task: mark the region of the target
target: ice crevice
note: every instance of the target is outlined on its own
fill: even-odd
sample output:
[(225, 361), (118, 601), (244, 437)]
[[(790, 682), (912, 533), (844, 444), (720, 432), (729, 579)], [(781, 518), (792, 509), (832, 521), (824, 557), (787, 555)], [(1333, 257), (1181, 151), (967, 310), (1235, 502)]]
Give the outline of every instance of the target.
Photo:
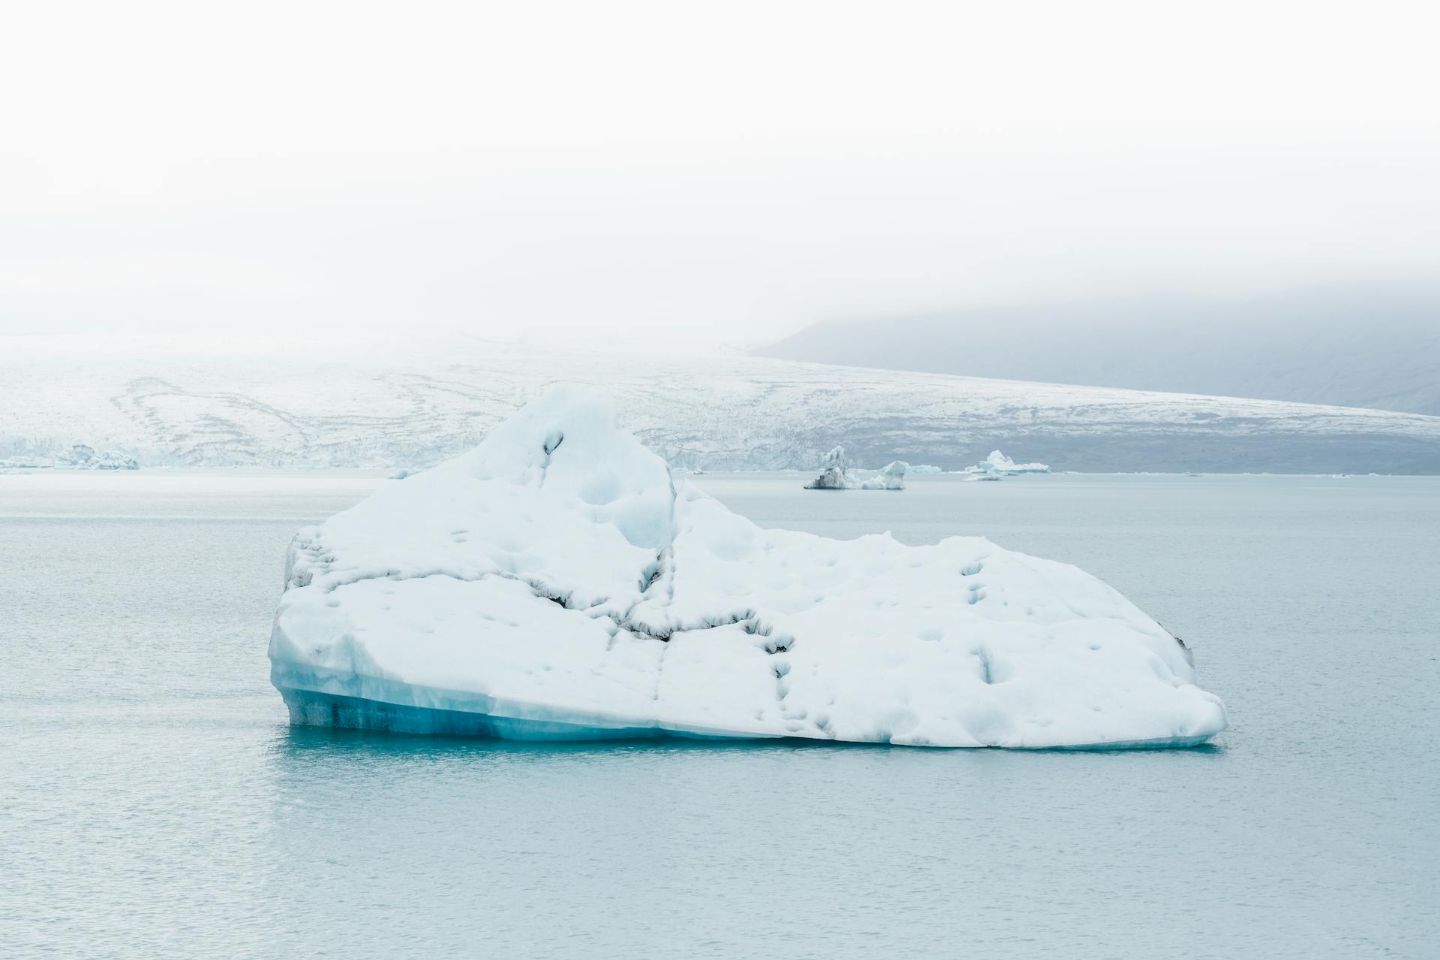
[(522, 410), (467, 455), (383, 487), (360, 504), (296, 535), (287, 554), (285, 584), (271, 636), (272, 680), (290, 707), (292, 722), (529, 738), (640, 736), (796, 737), (954, 747), (1180, 746), (1205, 741), (1225, 726), (1224, 704), (1197, 685), (1189, 651), (1111, 587), (1074, 567), (1007, 551), (982, 538), (954, 537), (927, 546), (907, 546), (884, 534), (843, 541), (757, 526), (691, 486), (619, 426), (607, 401), (590, 392), (560, 388)]
[[(603, 609), (604, 601), (588, 607), (578, 607), (571, 604), (572, 593), (555, 589), (541, 582), (502, 571), (490, 571), (471, 576), (463, 575), (449, 570), (437, 568), (406, 573), (397, 570), (351, 577), (328, 579), (320, 585), (324, 593), (332, 593), (340, 588), (373, 581), (396, 583), (440, 577), (463, 583), (476, 583), (491, 579), (510, 581), (525, 586), (535, 598), (550, 602), (564, 609), (588, 616), (608, 619), (617, 629), (666, 643), (677, 633), (701, 631), (739, 625), (748, 634), (770, 639), (774, 631), (755, 610), (746, 609), (721, 615), (706, 616), (690, 622), (656, 624), (630, 619), (629, 614)], [(776, 638), (764, 646), (767, 652), (773, 654), (788, 650), (791, 638)]]
[(543, 488), (551, 459), (564, 440), (563, 432), (555, 431), (546, 437), (542, 447), (544, 457), (540, 465), (540, 474), (538, 486)]

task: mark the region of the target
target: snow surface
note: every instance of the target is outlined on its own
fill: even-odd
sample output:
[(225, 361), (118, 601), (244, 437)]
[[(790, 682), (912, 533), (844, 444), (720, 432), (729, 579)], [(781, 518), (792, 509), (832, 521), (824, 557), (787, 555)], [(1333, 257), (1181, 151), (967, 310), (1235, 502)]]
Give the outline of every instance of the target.
[(273, 681), (288, 701), (294, 722), (399, 730), (469, 732), (521, 738), (571, 738), (674, 734), (732, 737), (791, 737), (958, 747), (1178, 746), (1203, 742), (1226, 726), (1221, 700), (1196, 686), (1188, 650), (1116, 591), (1074, 567), (1006, 551), (981, 538), (954, 537), (930, 546), (904, 546), (886, 533), (843, 542), (798, 532), (762, 529), (675, 477), (665, 462), (617, 427), (609, 403), (585, 389), (557, 388), (493, 431), (476, 449), (431, 470), (383, 486), (365, 502), (295, 536), (269, 650)]

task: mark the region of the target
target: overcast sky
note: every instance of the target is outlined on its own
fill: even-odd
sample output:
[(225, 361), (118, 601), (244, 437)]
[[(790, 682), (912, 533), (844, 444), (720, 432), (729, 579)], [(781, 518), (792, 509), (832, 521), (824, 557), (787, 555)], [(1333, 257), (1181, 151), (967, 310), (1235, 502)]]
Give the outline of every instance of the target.
[(1432, 275), (1440, 259), (1440, 59), (1433, 54), (1440, 23), (1427, 4), (889, 3), (540, 4), (46, 3), (11, 4), (0, 18), (0, 332), (138, 331), (196, 339), (295, 331), (462, 331), (491, 337), (666, 337), (685, 346), (771, 341), (819, 319), (1160, 292), (1240, 293), (1316, 283), (1383, 283)]

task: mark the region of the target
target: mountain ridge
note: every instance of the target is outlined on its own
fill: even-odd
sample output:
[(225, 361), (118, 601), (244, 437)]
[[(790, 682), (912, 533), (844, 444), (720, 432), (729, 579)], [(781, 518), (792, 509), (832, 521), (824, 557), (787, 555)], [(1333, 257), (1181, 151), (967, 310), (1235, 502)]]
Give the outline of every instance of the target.
[(1243, 299), (1160, 297), (971, 309), (876, 319), (835, 320), (818, 323), (756, 351), (757, 355), (801, 361), (857, 365), (874, 368), (1336, 405), (1440, 415), (1440, 293), (1423, 286), (1383, 291), (1325, 290), (1290, 291)]

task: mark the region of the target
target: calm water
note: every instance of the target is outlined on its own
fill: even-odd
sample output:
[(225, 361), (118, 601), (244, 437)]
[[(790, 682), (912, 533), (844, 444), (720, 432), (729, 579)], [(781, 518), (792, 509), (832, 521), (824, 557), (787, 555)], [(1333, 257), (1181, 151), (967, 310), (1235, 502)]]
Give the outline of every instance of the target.
[(292, 730), (268, 681), (265, 643), (291, 531), (355, 501), (374, 480), (144, 475), (0, 478), (0, 956), (726, 958), (1355, 958), (1440, 956), (1440, 478), (1042, 477), (987, 484), (922, 479), (904, 493), (805, 494), (796, 477), (698, 477), (700, 484), (757, 521), (846, 537), (888, 528), (913, 543), (961, 532), (1081, 565), (1109, 581), (1196, 648), (1203, 684), (1226, 698), (1234, 725), (1212, 749), (1165, 753), (1033, 754), (795, 745), (719, 746), (683, 742), (543, 747)]

